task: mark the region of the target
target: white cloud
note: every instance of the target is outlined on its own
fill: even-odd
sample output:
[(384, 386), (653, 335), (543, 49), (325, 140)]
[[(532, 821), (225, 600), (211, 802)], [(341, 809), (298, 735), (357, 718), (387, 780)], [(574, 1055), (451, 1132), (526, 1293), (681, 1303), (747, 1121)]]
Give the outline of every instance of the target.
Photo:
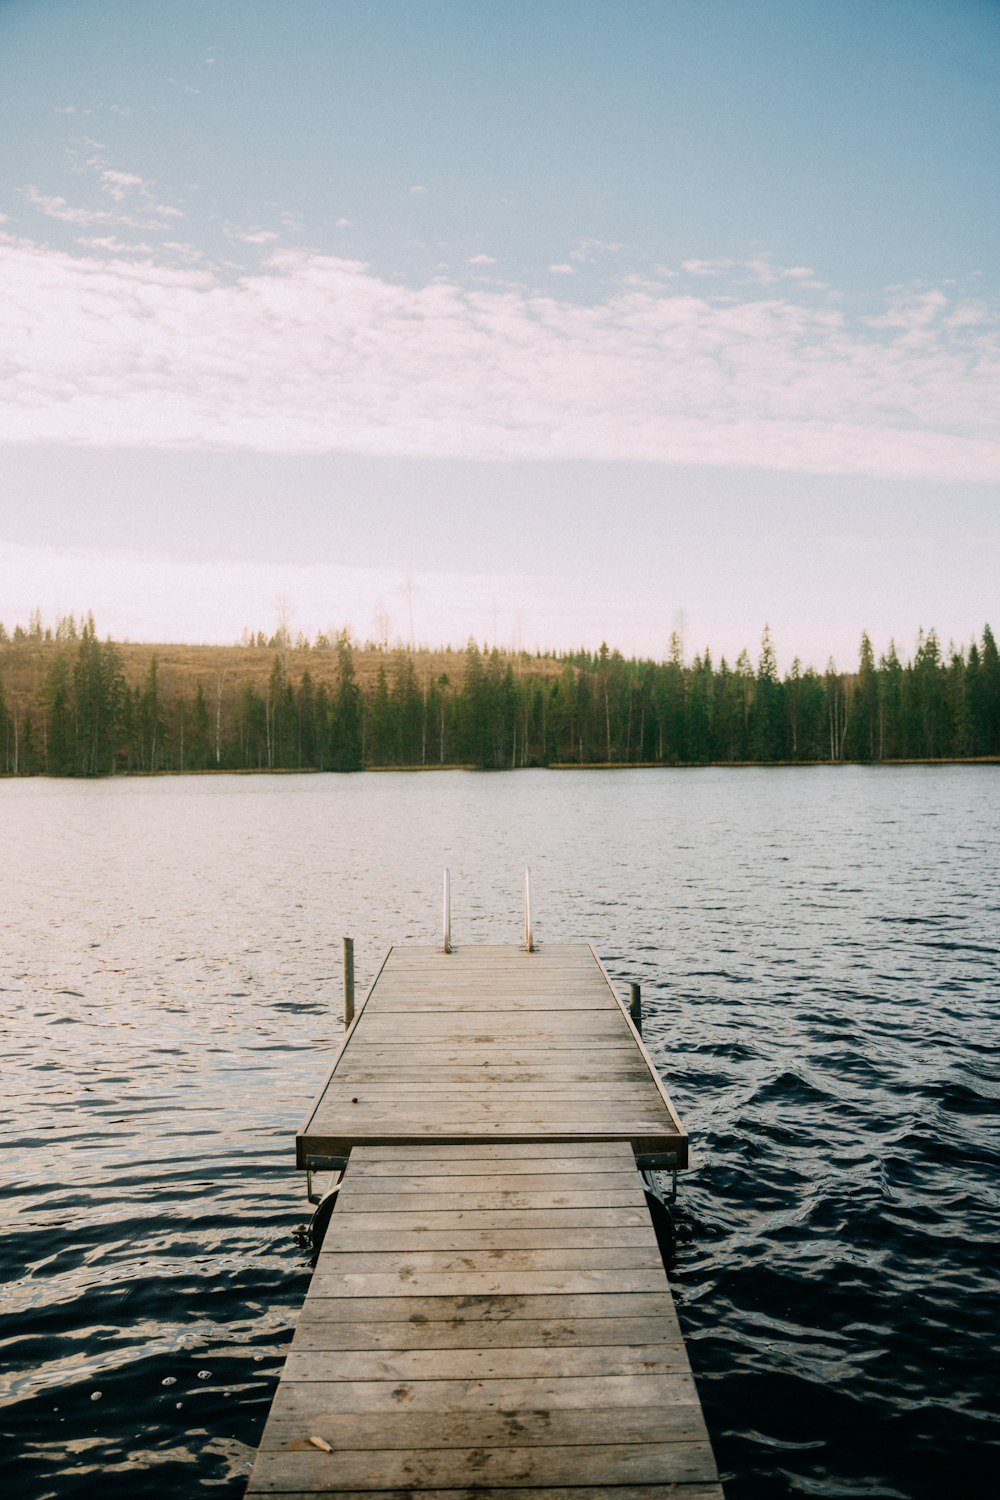
[(568, 263), (556, 263), (549, 265), (548, 269), (551, 274), (571, 276), (576, 274), (575, 267)]
[(570, 259), (582, 263), (588, 263), (594, 261), (599, 255), (611, 255), (619, 253), (625, 248), (621, 242), (608, 242), (597, 239), (588, 239), (578, 243), (570, 253)]
[(410, 187), (409, 192), (413, 195), (421, 195), (426, 194), (428, 190), (426, 186), (421, 184), (415, 184)]
[(732, 262), (727, 260), (719, 260), (689, 259), (681, 262), (681, 268), (689, 274), (697, 276), (716, 276), (731, 267)]
[(497, 264), (496, 258), (486, 254), (478, 254), (469, 258), (467, 263), (472, 266), (488, 266)]
[(273, 243), (279, 240), (279, 236), (276, 232), (264, 230), (244, 231), (230, 229), (226, 231), (231, 238), (247, 244), (264, 245)]
[(164, 250), (171, 251), (189, 261), (205, 261), (205, 255), (201, 249), (187, 242), (179, 241), (164, 241), (162, 246)]
[[(90, 207), (71, 204), (61, 196), (43, 194), (37, 185), (29, 184), (21, 189), (23, 195), (32, 206), (49, 218), (82, 226), (105, 224), (132, 228), (161, 229), (165, 220), (184, 218), (183, 212), (173, 206), (156, 202), (150, 185), (139, 175), (109, 166), (101, 154), (106, 148), (99, 142), (85, 137), (84, 143), (96, 153), (86, 160), (85, 166), (95, 178), (97, 187), (106, 198), (110, 198), (114, 207)], [(128, 199), (130, 210), (126, 213), (122, 206)]]
[(69, 443), (474, 458), (625, 460), (978, 481), (1000, 479), (1000, 326), (985, 305), (952, 319), (965, 304), (938, 291), (896, 292), (883, 316), (855, 320), (794, 278), (794, 301), (722, 283), (715, 301), (674, 284), (625, 283), (601, 302), (585, 304), (519, 288), (464, 287), (442, 278), (416, 289), (386, 281), (360, 262), (298, 250), (275, 250), (253, 274), (123, 259), (109, 243), (84, 256), (58, 252), (0, 233), (0, 344), (6, 357), (0, 380), (0, 440)]
[(83, 226), (109, 222), (114, 216), (106, 210), (93, 210), (71, 205), (62, 196), (42, 194), (36, 185), (29, 184), (23, 190), (23, 195), (35, 208), (48, 217), (64, 222), (72, 223)]
[(336, 219), (335, 226), (337, 228), (346, 228), (353, 227), (351, 220), (344, 217)]
[(107, 251), (113, 255), (128, 254), (142, 254), (153, 255), (155, 248), (150, 242), (131, 242), (122, 240), (112, 235), (103, 236), (81, 236), (77, 242), (89, 249)]
[(130, 191), (137, 189), (145, 190), (145, 185), (142, 178), (136, 174), (116, 170), (109, 168), (103, 168), (100, 173), (101, 182), (104, 189), (114, 201), (119, 202), (123, 200)]

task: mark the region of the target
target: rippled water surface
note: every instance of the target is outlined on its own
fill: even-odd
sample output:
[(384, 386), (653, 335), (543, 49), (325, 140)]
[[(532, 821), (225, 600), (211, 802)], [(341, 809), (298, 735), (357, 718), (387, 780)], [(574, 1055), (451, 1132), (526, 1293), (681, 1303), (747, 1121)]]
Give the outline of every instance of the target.
[(695, 1165), (681, 1180), (672, 1281), (729, 1500), (791, 1496), (935, 1497), (998, 1493), (996, 1434), (998, 993), (1000, 989), (1000, 767), (911, 767), (275, 777), (0, 783), (3, 1216), (0, 1393), (7, 1494), (34, 1497), (240, 1496), (310, 1271), (292, 1230), (308, 1215), (292, 1139), (340, 1034), (340, 936), (353, 934), (362, 988), (392, 942), (437, 940), (441, 867), (451, 866), (455, 942), (518, 941), (522, 866), (532, 865), (537, 939), (590, 938), (620, 985), (642, 981), (646, 1038), (693, 1139)]

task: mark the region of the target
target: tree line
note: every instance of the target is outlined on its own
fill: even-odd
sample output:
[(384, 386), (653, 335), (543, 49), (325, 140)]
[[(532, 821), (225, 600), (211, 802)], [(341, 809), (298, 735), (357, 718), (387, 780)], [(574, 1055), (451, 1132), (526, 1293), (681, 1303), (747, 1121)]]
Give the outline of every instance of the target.
[[(82, 624), (59, 622), (41, 688), (29, 710), (0, 683), (0, 774), (89, 776), (170, 771), (309, 769), (335, 771), (458, 764), (497, 769), (560, 764), (597, 765), (879, 761), (1000, 756), (1000, 659), (991, 627), (967, 648), (943, 649), (935, 631), (921, 632), (912, 658), (902, 662), (893, 644), (879, 658), (863, 633), (856, 671), (817, 671), (796, 661), (780, 676), (769, 630), (765, 629), (756, 664), (744, 650), (731, 665), (706, 651), (687, 661), (676, 634), (664, 660), (627, 658), (608, 647), (559, 655), (503, 654), (469, 642), (459, 673), (443, 672), (431, 652), (383, 651), (364, 689), (357, 678), (354, 645), (345, 631), (323, 644), (335, 667), (320, 680), (309, 666), (311, 652), (278, 637), (267, 682), (238, 678), (230, 667), (164, 690), (157, 655), (151, 653), (141, 680), (128, 684), (119, 645), (99, 638), (91, 616)], [(42, 635), (35, 616), (28, 630), (0, 631), (0, 660)]]

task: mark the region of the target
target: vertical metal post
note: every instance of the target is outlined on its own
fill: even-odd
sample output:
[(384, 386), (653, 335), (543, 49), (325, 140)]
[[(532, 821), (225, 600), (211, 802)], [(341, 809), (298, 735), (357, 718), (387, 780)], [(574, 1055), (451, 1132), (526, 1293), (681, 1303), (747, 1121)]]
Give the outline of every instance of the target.
[(344, 1020), (345, 1030), (353, 1023), (355, 1009), (354, 968), (354, 945), (353, 938), (343, 937), (343, 984)]
[(534, 952), (532, 924), (530, 869), (526, 866), (524, 877), (524, 946), (527, 952)]
[(641, 1037), (642, 1029), (641, 988), (638, 983), (631, 983), (629, 991), (629, 1011), (630, 1017), (637, 1031)]
[(451, 942), (451, 911), (450, 888), (450, 870), (446, 867), (444, 871), (443, 898), (443, 951), (446, 955), (452, 951)]

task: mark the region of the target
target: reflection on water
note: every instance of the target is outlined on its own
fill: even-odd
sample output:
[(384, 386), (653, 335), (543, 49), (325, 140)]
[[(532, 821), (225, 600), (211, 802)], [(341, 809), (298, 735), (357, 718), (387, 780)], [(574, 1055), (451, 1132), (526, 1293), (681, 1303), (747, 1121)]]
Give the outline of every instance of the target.
[(1000, 1315), (989, 1246), (995, 1238), (997, 1145), (986, 1126), (999, 1090), (995, 1022), (1000, 956), (1000, 773), (992, 767), (841, 768), (199, 778), (80, 783), (0, 782), (0, 846), (5, 857), (0, 1012), (4, 1049), (3, 1384), (5, 1449), (17, 1496), (240, 1494), (309, 1272), (291, 1231), (307, 1213), (292, 1140), (339, 1035), (339, 937), (353, 935), (362, 989), (391, 942), (437, 941), (441, 868), (452, 868), (454, 941), (518, 941), (522, 867), (531, 865), (537, 939), (591, 938), (618, 982), (642, 981), (646, 1037), (693, 1137), (695, 1167), (682, 1179), (672, 1279), (730, 1500), (790, 1495), (939, 1496), (960, 1481), (988, 1493), (995, 1398), (987, 1357)]

